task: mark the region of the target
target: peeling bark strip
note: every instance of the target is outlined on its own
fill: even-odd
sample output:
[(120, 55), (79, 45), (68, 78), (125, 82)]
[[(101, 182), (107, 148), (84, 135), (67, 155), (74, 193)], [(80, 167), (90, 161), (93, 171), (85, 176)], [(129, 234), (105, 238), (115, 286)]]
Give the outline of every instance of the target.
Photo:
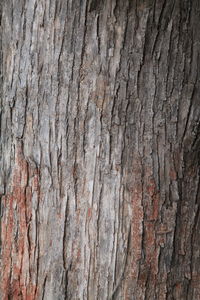
[(0, 2), (1, 29), (0, 50), (1, 139), (0, 144), (1, 159), (0, 180), (1, 208), (1, 275), (0, 300), (65, 300), (127, 300), (157, 299), (200, 300), (200, 264), (199, 260), (200, 238), (199, 206), (200, 196), (199, 172), (200, 126), (200, 34), (200, 2), (196, 0), (159, 0), (130, 1), (126, 0), (20, 0), (16, 1), (9, 0)]

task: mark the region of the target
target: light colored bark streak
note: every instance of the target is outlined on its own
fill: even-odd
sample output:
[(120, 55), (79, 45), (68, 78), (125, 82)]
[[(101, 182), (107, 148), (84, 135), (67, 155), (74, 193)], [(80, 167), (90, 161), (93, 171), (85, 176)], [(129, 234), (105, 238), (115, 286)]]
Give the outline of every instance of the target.
[(76, 299), (98, 300), (115, 299), (124, 300), (137, 299), (200, 299), (199, 279), (199, 124), (200, 114), (199, 91), (199, 1), (121, 1), (37, 0), (2, 1), (1, 46), (1, 124), (1, 178), (0, 182), (1, 204), (1, 281), (0, 298), (4, 300), (11, 299), (37, 300)]

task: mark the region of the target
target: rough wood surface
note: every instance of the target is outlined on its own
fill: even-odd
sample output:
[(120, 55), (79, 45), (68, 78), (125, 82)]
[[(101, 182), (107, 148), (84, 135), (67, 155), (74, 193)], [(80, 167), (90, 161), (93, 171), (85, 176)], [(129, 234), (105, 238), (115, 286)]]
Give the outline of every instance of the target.
[(199, 216), (200, 186), (199, 182), (200, 130), (200, 2), (196, 0), (129, 0), (1, 0), (1, 16), (0, 57), (1, 65), (1, 139), (0, 143), (1, 161), (0, 191), (1, 195), (1, 277), (0, 300), (28, 300), (149, 300), (196, 300), (200, 299), (200, 231)]

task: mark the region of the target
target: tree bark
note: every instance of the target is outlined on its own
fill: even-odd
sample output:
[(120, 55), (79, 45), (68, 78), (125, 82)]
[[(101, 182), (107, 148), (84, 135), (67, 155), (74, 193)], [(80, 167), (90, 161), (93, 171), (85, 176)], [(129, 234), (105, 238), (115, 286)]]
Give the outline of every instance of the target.
[(200, 235), (199, 212), (200, 190), (199, 178), (200, 138), (200, 2), (187, 0), (112, 0), (2, 0), (1, 5), (1, 139), (0, 143), (1, 159), (1, 278), (0, 299), (47, 300), (77, 299), (100, 300), (180, 299), (195, 300), (200, 299)]

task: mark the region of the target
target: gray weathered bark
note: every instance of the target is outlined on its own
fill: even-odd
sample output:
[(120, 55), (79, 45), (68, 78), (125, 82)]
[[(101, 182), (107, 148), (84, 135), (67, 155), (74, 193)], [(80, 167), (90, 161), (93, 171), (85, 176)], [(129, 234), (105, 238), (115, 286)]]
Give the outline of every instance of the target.
[(1, 283), (0, 296), (2, 300), (13, 299), (40, 300), (83, 299), (94, 300), (187, 299), (200, 300), (200, 269), (199, 202), (200, 94), (200, 2), (196, 0), (123, 0), (2, 0), (1, 5), (2, 14), (1, 29), (1, 149)]

